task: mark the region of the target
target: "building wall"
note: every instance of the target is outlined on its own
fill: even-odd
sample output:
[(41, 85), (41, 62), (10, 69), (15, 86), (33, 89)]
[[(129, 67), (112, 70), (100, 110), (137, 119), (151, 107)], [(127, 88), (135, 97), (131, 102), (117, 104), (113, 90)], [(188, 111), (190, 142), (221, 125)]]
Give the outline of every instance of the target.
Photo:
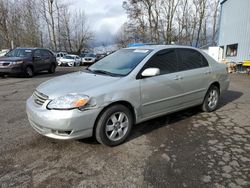
[[(224, 50), (223, 57), (228, 61), (241, 62), (245, 60), (250, 60), (250, 0), (225, 0), (227, 1), (222, 1), (221, 8), (220, 28), (219, 31), (219, 46), (224, 46)], [(237, 56), (233, 56), (233, 57), (226, 56), (227, 45), (234, 44), (238, 43), (236, 44), (238, 44)]]

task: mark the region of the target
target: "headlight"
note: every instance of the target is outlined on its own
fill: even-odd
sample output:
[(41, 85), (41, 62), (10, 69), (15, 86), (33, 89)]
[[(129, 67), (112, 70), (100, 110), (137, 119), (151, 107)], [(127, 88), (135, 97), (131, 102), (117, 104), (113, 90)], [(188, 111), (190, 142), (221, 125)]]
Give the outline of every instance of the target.
[(50, 109), (67, 110), (71, 109), (80, 108), (84, 107), (88, 103), (89, 99), (89, 97), (85, 95), (79, 94), (67, 94), (67, 95), (59, 97), (53, 100), (49, 103), (47, 107)]
[(24, 62), (22, 61), (14, 61), (16, 62), (12, 62), (12, 65), (22, 64)]

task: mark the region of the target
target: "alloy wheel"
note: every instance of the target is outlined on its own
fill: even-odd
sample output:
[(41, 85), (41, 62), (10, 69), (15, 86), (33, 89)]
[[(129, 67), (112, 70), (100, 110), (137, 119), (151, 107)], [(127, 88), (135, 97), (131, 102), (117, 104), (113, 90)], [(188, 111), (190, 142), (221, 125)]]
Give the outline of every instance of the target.
[(126, 134), (128, 130), (128, 127), (129, 123), (128, 118), (125, 113), (121, 112), (117, 112), (117, 113), (112, 114), (106, 123), (105, 130), (106, 136), (112, 141), (116, 141), (122, 139)]

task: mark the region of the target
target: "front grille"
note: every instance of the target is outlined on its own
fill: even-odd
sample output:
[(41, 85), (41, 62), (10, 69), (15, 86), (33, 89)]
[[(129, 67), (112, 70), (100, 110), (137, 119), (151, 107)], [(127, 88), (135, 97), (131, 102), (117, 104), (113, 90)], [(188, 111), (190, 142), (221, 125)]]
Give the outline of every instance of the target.
[(1, 61), (0, 64), (1, 67), (5, 67), (10, 65), (10, 62)]
[(49, 97), (44, 94), (37, 91), (36, 90), (33, 94), (34, 102), (37, 104), (42, 106), (48, 98)]
[(9, 63), (4, 63), (1, 65), (5, 66), (9, 66), (11, 64)]

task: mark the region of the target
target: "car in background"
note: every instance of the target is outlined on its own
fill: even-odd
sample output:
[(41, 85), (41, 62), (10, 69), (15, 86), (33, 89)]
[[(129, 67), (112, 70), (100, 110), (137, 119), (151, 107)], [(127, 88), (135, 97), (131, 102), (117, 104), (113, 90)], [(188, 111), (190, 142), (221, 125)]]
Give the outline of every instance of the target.
[(96, 56), (96, 61), (98, 61), (107, 56), (107, 54), (105, 53), (97, 53)]
[(15, 48), (6, 54), (2, 57), (0, 57), (0, 75), (2, 76), (12, 74), (20, 74), (27, 77), (33, 77), (35, 73), (46, 70), (50, 73), (54, 73), (57, 67), (56, 58), (53, 53), (50, 50), (42, 48)]
[(76, 66), (80, 66), (81, 62), (81, 59), (78, 55), (68, 54), (58, 60), (58, 65), (61, 66), (71, 66), (69, 67)]
[(0, 57), (3, 56), (11, 50), (9, 49), (4, 49), (0, 51)]
[(66, 55), (68, 54), (65, 52), (57, 52), (56, 55), (57, 62)]
[(93, 53), (89, 53), (85, 55), (86, 56), (82, 58), (82, 65), (87, 64), (92, 64), (96, 62), (97, 58), (96, 54)]
[(195, 106), (199, 106), (204, 112), (213, 112), (218, 106), (220, 97), (228, 88), (230, 80), (226, 70), (226, 65), (218, 63), (211, 57), (199, 49), (184, 46), (164, 45), (150, 45), (152, 46), (133, 47), (119, 50), (111, 54), (85, 69), (79, 72), (72, 73), (49, 80), (37, 87), (32, 96), (27, 100), (26, 105), (27, 113), (30, 124), (37, 132), (48, 137), (67, 140), (72, 139), (77, 139), (95, 136), (99, 143), (110, 146), (114, 146), (123, 143), (128, 137), (134, 124), (136, 124), (161, 116)]

